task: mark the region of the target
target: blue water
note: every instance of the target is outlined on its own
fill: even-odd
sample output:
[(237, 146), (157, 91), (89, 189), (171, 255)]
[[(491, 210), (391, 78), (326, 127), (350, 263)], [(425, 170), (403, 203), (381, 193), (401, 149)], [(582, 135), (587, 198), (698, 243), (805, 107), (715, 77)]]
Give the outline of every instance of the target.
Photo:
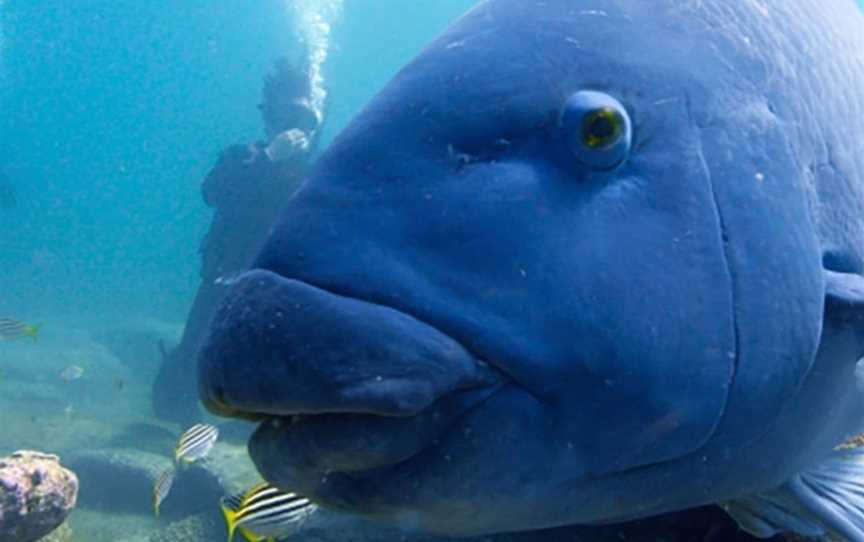
[[(419, 48), (474, 3), (468, 0), (387, 0), (195, 0), (0, 0), (0, 197), (6, 184), (14, 189), (16, 204), (0, 209), (0, 316), (44, 322), (39, 341), (0, 342), (0, 457), (20, 448), (38, 448), (71, 460), (82, 451), (131, 447), (169, 457), (176, 437), (184, 427), (152, 417), (151, 392), (160, 359), (156, 341), (176, 345), (199, 282), (199, 246), (211, 220), (211, 210), (202, 202), (201, 182), (224, 148), (265, 138), (259, 111), (263, 78), (277, 57), (303, 58), (310, 49), (327, 53), (320, 69), (328, 96), (321, 136), (322, 148)], [(80, 506), (69, 519), (79, 541), (143, 540), (178, 517), (178, 497), (165, 503), (167, 517), (152, 519), (148, 486), (121, 488), (141, 502), (131, 510)], [(104, 480), (82, 474), (82, 488), (110, 482), (110, 472)], [(246, 454), (242, 444), (228, 442), (222, 452)], [(82, 369), (81, 377), (71, 381), (62, 376), (73, 365)], [(204, 505), (218, 515), (212, 494)]]
[[(16, 185), (20, 205), (12, 212), (0, 214), (0, 312), (31, 318), (70, 317), (91, 320), (116, 320), (130, 314), (182, 320), (198, 282), (197, 247), (210, 217), (199, 195), (199, 184), (221, 149), (232, 143), (249, 142), (263, 135), (257, 108), (263, 76), (278, 55), (298, 55), (296, 19), (284, 0), (167, 1), (93, 0), (72, 3), (65, 0), (7, 0), (2, 3), (2, 77), (0, 81), (0, 167)], [(409, 11), (399, 0), (349, 1), (332, 22), (329, 55), (324, 70), (332, 104), (323, 136), (328, 140), (419, 48), (473, 2), (469, 0), (414, 0)]]

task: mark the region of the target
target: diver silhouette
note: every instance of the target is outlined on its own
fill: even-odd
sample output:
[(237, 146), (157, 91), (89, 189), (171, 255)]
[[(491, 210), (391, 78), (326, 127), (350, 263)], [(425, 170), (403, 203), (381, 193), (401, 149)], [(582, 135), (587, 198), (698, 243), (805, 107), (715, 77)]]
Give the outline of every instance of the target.
[[(308, 69), (280, 57), (264, 80), (261, 103), (258, 107), (262, 117), (266, 139), (246, 145), (238, 144), (225, 148), (203, 181), (201, 189), (204, 202), (213, 209), (211, 224), (200, 245), (201, 267), (201, 282), (191, 307), (180, 343), (168, 352), (162, 347), (163, 357), (153, 392), (152, 405), (157, 418), (189, 424), (199, 418), (197, 389), (195, 382), (195, 356), (213, 312), (218, 305), (233, 277), (247, 269), (264, 241), (268, 230), (277, 216), (282, 205), (295, 189), (307, 170), (316, 148), (323, 113), (312, 108), (310, 97), (312, 91)], [(0, 206), (4, 198), (4, 179), (0, 176)]]

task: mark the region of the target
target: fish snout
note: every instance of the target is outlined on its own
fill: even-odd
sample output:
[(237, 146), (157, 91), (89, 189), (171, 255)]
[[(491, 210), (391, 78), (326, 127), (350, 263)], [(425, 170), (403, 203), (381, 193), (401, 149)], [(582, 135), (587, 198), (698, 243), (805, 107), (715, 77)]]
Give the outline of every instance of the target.
[(215, 316), (208, 336), (199, 355), (199, 393), (205, 406), (218, 414), (256, 419), (303, 414), (362, 414), (392, 417), (414, 416), (442, 397), (457, 391), (494, 385), (502, 379), (496, 371), (477, 359), (457, 342), (431, 326), (395, 309), (331, 293), (300, 281), (286, 278), (270, 271), (254, 270), (244, 274), (234, 283)]

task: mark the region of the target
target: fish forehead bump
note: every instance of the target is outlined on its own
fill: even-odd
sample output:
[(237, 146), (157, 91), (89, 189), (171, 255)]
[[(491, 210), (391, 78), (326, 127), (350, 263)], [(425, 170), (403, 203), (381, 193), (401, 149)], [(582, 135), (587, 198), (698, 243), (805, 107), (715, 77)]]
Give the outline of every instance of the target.
[[(659, 100), (681, 100), (682, 85), (692, 85), (695, 92), (720, 83), (760, 85), (805, 73), (843, 69), (841, 57), (837, 66), (813, 53), (813, 48), (858, 56), (863, 39), (851, 31), (863, 18), (852, 0), (838, 1), (831, 27), (815, 32), (808, 19), (825, 19), (822, 2), (805, 0), (767, 6), (757, 2), (725, 2), (721, 0), (640, 2), (492, 0), (481, 4), (458, 21), (401, 72), (361, 116), (365, 130), (399, 118), (399, 111), (390, 109), (389, 95), (405, 109), (423, 107), (426, 117), (464, 112), (465, 103), (471, 103), (474, 118), (497, 111), (511, 121), (534, 113), (546, 100), (554, 108), (576, 88), (590, 87), (627, 94), (628, 103), (638, 110), (657, 107)], [(737, 95), (721, 92), (700, 92), (697, 100), (718, 100), (712, 108), (719, 117), (769, 113), (733, 101)], [(400, 92), (401, 87), (425, 86), (427, 93)], [(448, 123), (463, 130), (471, 124), (464, 119)], [(831, 79), (813, 79), (815, 93)], [(501, 53), (502, 42), (508, 45), (506, 53)], [(790, 93), (801, 90), (796, 83)], [(466, 139), (478, 134), (467, 132)]]

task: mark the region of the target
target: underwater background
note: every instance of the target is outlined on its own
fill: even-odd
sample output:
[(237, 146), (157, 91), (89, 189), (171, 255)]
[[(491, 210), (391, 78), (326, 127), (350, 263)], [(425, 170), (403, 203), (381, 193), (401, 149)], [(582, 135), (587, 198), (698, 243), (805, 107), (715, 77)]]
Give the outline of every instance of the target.
[[(0, 168), (17, 188), (18, 206), (0, 214), (1, 312), (32, 319), (68, 317), (78, 321), (96, 320), (104, 324), (130, 314), (182, 320), (198, 281), (197, 247), (210, 219), (199, 193), (200, 182), (222, 148), (233, 143), (250, 142), (263, 135), (258, 110), (262, 79), (277, 57), (299, 55), (298, 39), (320, 39), (328, 55), (322, 68), (330, 98), (323, 137), (328, 141), (407, 60), (473, 2), (469, 0), (418, 0), (408, 9), (399, 0), (334, 0), (184, 1), (87, 0), (82, 2), (6, 0), (0, 4), (0, 105)], [(316, 14), (322, 14), (332, 26), (330, 33), (313, 27)]]
[[(0, 456), (24, 448), (60, 454), (64, 464), (71, 463), (81, 479), (80, 503), (69, 519), (77, 540), (151, 540), (157, 530), (186, 515), (197, 500), (219, 513), (205, 478), (178, 481), (158, 520), (153, 517), (149, 488), (158, 462), (168, 461), (183, 426), (154, 418), (152, 390), (164, 349), (176, 345), (200, 281), (200, 246), (213, 214), (201, 197), (201, 183), (225, 147), (265, 139), (259, 105), (265, 76), (279, 57), (308, 67), (326, 98), (318, 145), (319, 152), (395, 72), (439, 32), (474, 3), (468, 0), (385, 0), (198, 0), (141, 2), (129, 0), (0, 0), (0, 317), (40, 326), (37, 340), (0, 341)], [(214, 451), (216, 457), (245, 455), (244, 435), (226, 435)]]
[(433, 37), (473, 4), (476, 0), (73, 0), (0, 0), (0, 317), (41, 325), (37, 340), (0, 341), (0, 457), (22, 448), (57, 453), (78, 472), (82, 484), (79, 505), (68, 521), (77, 541), (204, 540), (190, 524), (164, 530), (207, 509), (218, 519), (216, 476), (230, 484), (243, 485), (256, 476), (245, 458), (246, 427), (228, 427), (213, 453), (212, 474), (192, 470), (179, 478), (158, 519), (153, 516), (150, 491), (155, 473), (171, 462), (174, 444), (185, 426), (153, 415), (154, 386), (165, 351), (181, 342), (184, 323), (201, 282), (200, 246), (214, 216), (201, 195), (202, 182), (225, 148), (265, 139), (259, 104), (265, 77), (279, 57), (308, 67), (322, 98), (323, 118), (316, 152), (320, 152), (378, 90)]

